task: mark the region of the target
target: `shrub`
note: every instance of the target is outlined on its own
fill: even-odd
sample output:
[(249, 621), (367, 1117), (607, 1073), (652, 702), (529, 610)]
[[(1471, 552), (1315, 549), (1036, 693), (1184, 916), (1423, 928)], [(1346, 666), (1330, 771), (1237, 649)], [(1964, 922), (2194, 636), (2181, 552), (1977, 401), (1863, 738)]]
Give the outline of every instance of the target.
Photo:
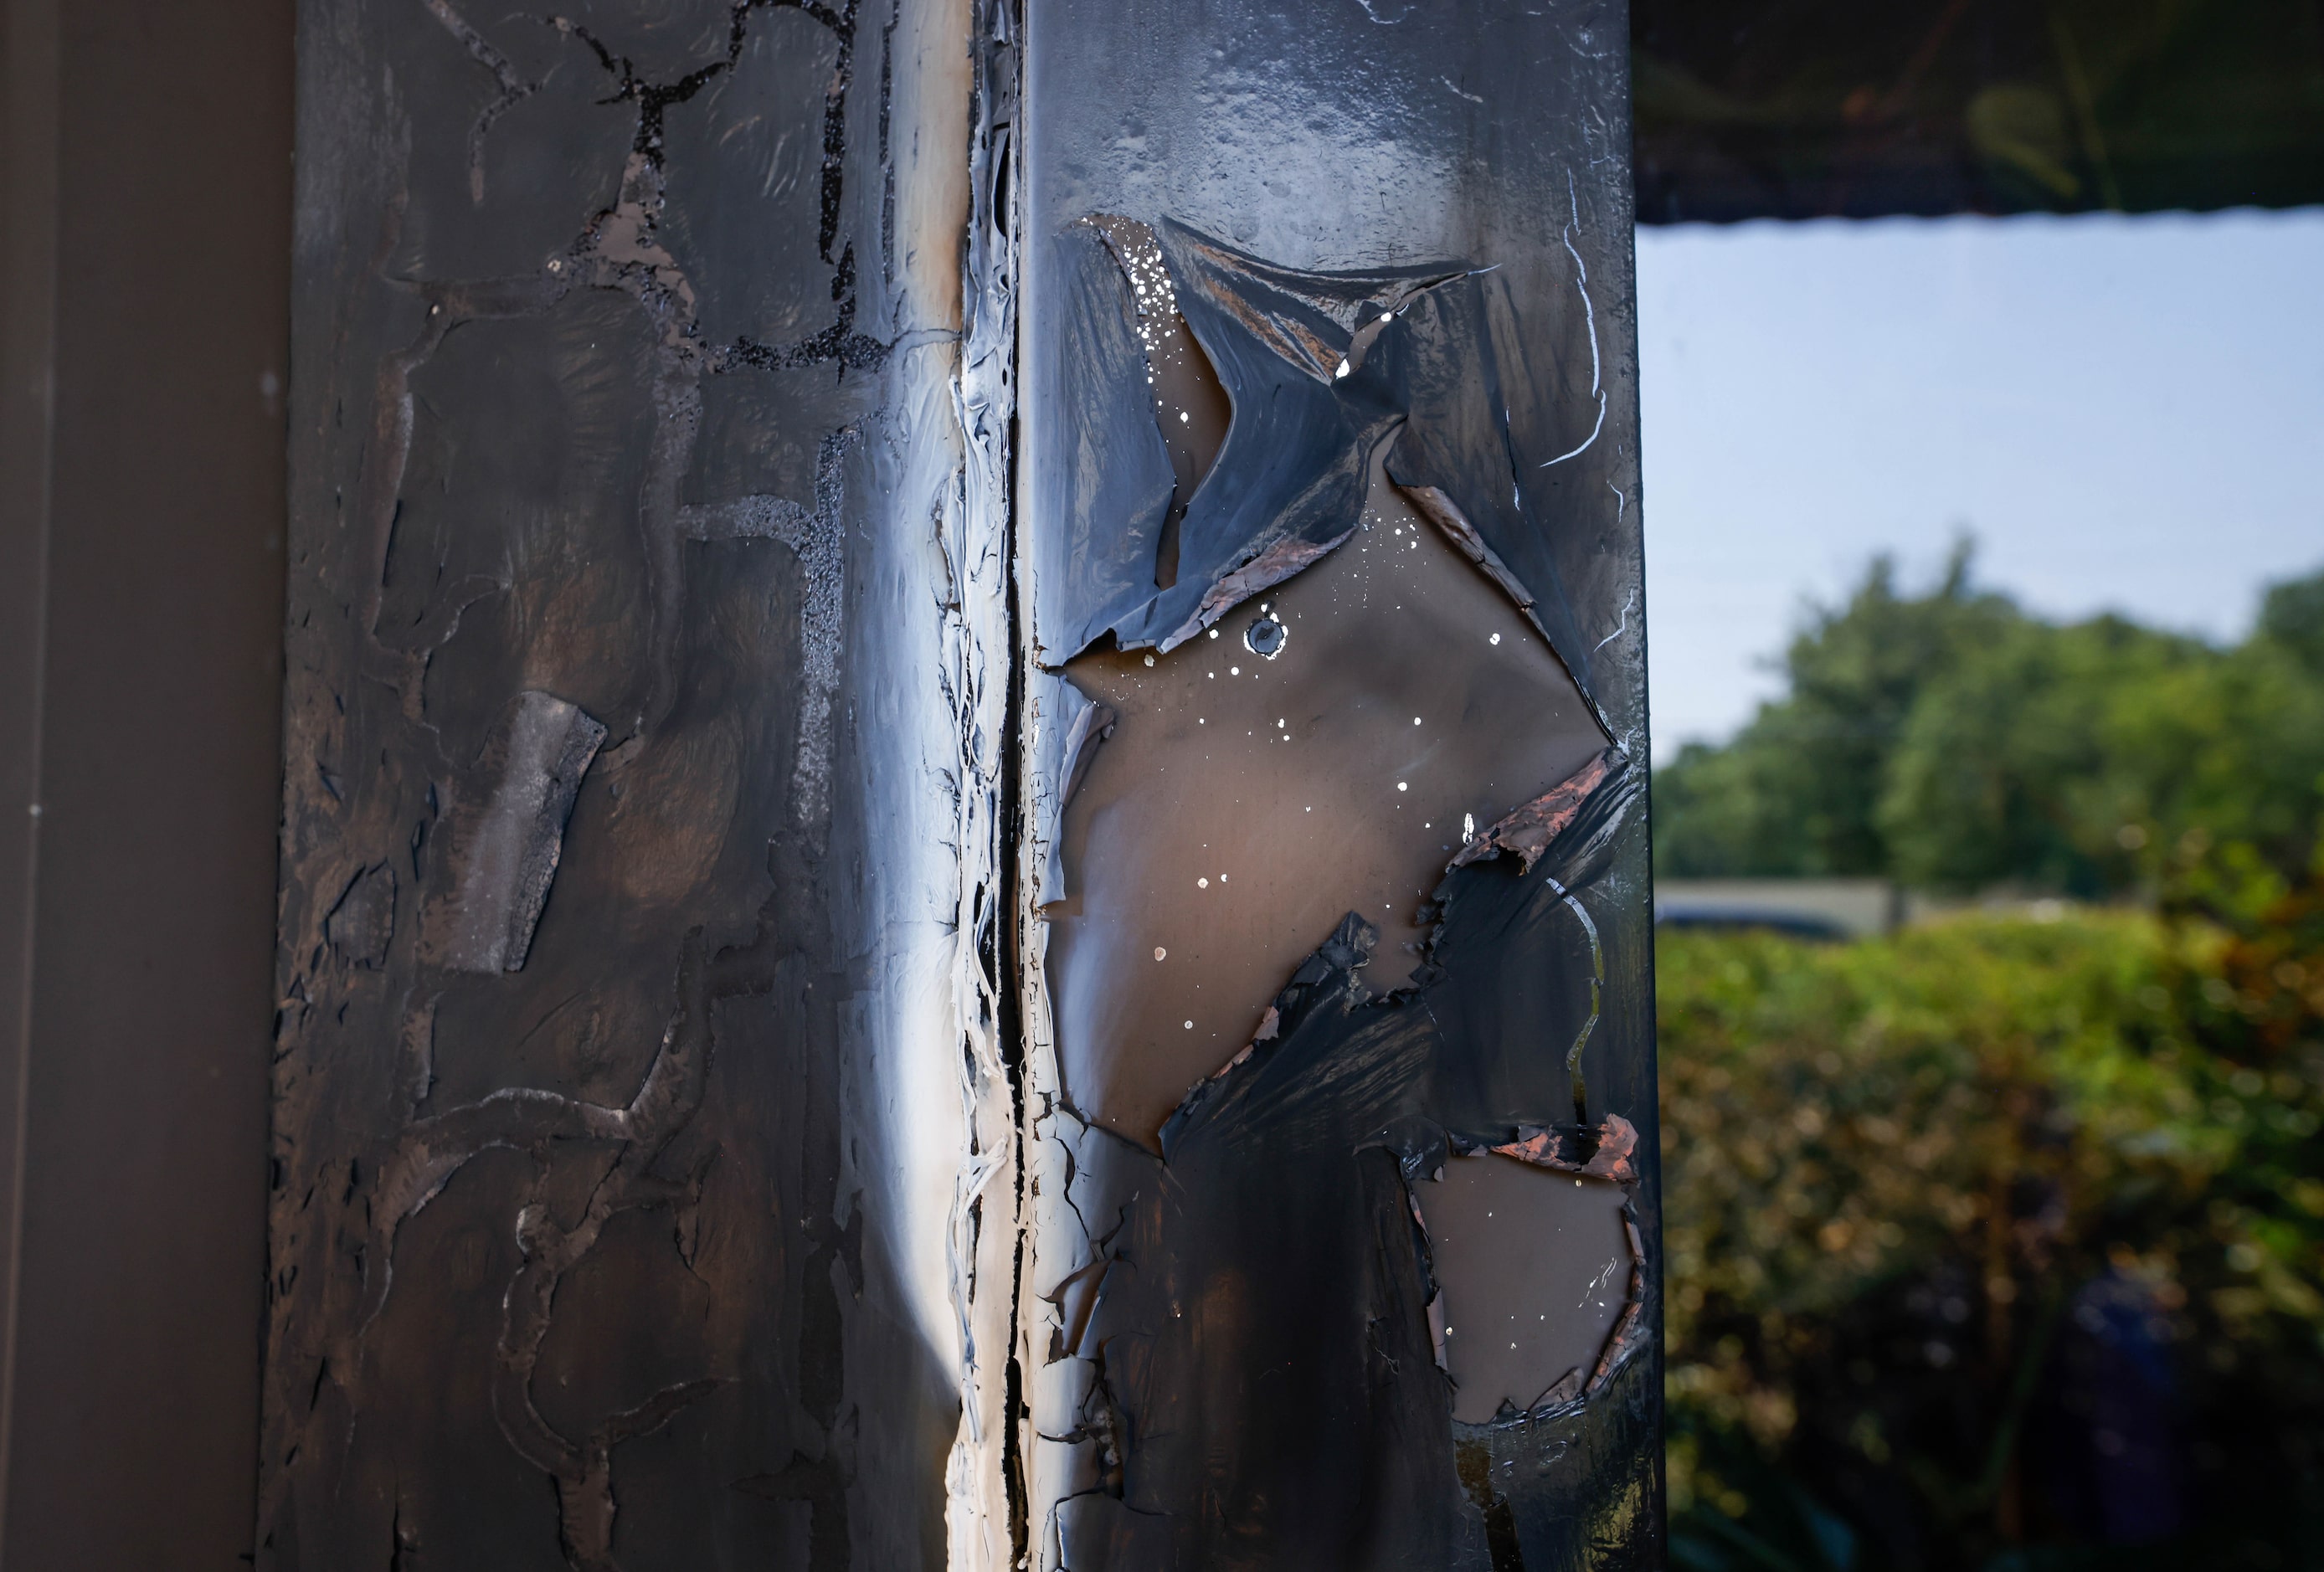
[(2324, 1560), (2324, 902), (2310, 889), (2241, 930), (2137, 913), (2062, 909), (2054, 921), (1969, 917), (1849, 945), (1816, 945), (1761, 934), (1668, 933), (1658, 948), (1674, 1565), (1691, 1567), (1919, 1568), (2105, 1564), (2272, 1568)]

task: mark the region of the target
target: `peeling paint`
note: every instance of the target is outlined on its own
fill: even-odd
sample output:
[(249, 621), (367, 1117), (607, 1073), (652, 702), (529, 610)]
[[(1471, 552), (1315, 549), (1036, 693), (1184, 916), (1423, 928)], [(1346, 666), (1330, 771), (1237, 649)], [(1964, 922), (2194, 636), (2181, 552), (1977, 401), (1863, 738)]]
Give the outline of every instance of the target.
[[(1030, 1550), (1040, 1567), (1151, 1567), (1292, 1558), (1321, 1565), (1571, 1567), (1654, 1564), (1658, 1531), (1651, 1018), (1637, 750), (1644, 743), (1633, 432), (1624, 323), (1623, 141), (1606, 53), (1561, 49), (1582, 18), (1508, 16), (1485, 31), (1397, 5), (1313, 14), (1067, 0), (1034, 14), (1027, 88), (1042, 108), (1027, 147), (1025, 466), (1018, 547), (1028, 660), (1021, 789), (1038, 869), (1064, 870), (1023, 908), (1028, 1278)], [(1531, 1362), (1489, 1401), (1447, 1379), (1443, 1310), (1487, 1292), (1451, 1249), (1439, 1276), (1419, 1198), (1449, 1164), (1495, 1164), (1552, 1209), (1582, 1196), (1588, 1251), (1540, 1250), (1537, 1227), (1508, 1261), (1571, 1276), (1554, 1371)], [(1191, 500), (1154, 413), (1147, 336), (1167, 307), (1185, 321), (1231, 403), (1228, 431)], [(1095, 754), (1065, 741), (1090, 703), (1111, 712)]]
[(1618, 750), (1609, 749), (1540, 796), (1522, 805), (1467, 842), (1447, 866), (1460, 868), (1507, 850), (1517, 855), (1520, 873), (1530, 874), (1536, 862), (1555, 836), (1570, 823), (1589, 796), (1624, 759)]
[[(1412, 989), (1379, 992), (1364, 981), (1378, 933), (1352, 913), (1293, 978), (1270, 1011), (1275, 1029), (1194, 1089), (1161, 1131), (1159, 1157), (1093, 1132), (1076, 1141), (1080, 1216), (1122, 1219), (1074, 1282), (1102, 1288), (1084, 1329), (1058, 1343), (1066, 1366), (1110, 1351), (1103, 1381), (1126, 1438), (1118, 1496), (1102, 1489), (1059, 1497), (1054, 1509), (1065, 1564), (1146, 1566), (1217, 1555), (1225, 1531), (1212, 1520), (1190, 1520), (1170, 1509), (1197, 1489), (1238, 1503), (1233, 1531), (1332, 1554), (1444, 1556), (1455, 1563), (1486, 1551), (1470, 1526), (1453, 1468), (1457, 1426), (1513, 1422), (1491, 1391), (1480, 1413), (1446, 1384), (1436, 1356), (1450, 1332), (1457, 1342), (1462, 1292), (1477, 1312), (1508, 1317), (1498, 1295), (1433, 1264), (1423, 1220), (1431, 1208), (1415, 1201), (1447, 1163), (1518, 1161), (1539, 1174), (1553, 1206), (1581, 1181), (1604, 1248), (1587, 1262), (1543, 1249), (1544, 1229), (1526, 1225), (1486, 1256), (1568, 1273), (1594, 1294), (1588, 1309), (1568, 1304), (1558, 1328), (1570, 1352), (1529, 1391), (1514, 1398), (1516, 1413), (1576, 1409), (1622, 1383), (1651, 1293), (1643, 1238), (1626, 1214), (1635, 1187), (1637, 1132), (1626, 1118), (1596, 1128), (1550, 1127), (1511, 1116), (1518, 1108), (1555, 1107), (1563, 1095), (1563, 1064), (1508, 1060), (1489, 1050), (1521, 1021), (1573, 1017), (1595, 983), (1594, 961), (1548, 876), (1560, 888), (1593, 889), (1637, 797), (1636, 775), (1618, 763), (1585, 795), (1529, 877), (1489, 860), (1451, 870), (1432, 894), (1439, 911), (1428, 966)], [(1048, 1430), (1081, 1448), (1124, 1447), (1082, 1424)]]
[[(540, 22), (437, 0), (324, 0), (301, 13), (287, 749), (314, 764), (286, 785), (259, 1567), (342, 1568), (396, 1555), (587, 1568), (770, 1562), (931, 1564), (947, 1554), (943, 1448), (894, 1446), (863, 1417), (925, 1439), (960, 1420), (964, 1367), (945, 1262), (960, 1173), (992, 1175), (993, 1095), (1008, 1121), (994, 1011), (996, 788), (947, 790), (946, 763), (995, 770), (1007, 694), (1004, 551), (963, 529), (965, 464), (954, 391), (964, 319), (958, 234), (966, 207), (967, 12), (949, 0), (599, 8)], [(937, 1073), (973, 1036), (996, 1069), (974, 1119)], [(929, 915), (947, 897), (981, 912), (944, 943)], [(964, 621), (954, 638), (927, 610), (948, 600)], [(962, 708), (930, 703), (942, 670)], [(973, 968), (985, 999), (951, 997)]]
[(1427, 1239), (1430, 1274), (1437, 1286), (1432, 1325), (1442, 1329), (1443, 1363), (1453, 1388), (1453, 1418), (1472, 1424), (1578, 1402), (1628, 1304), (1637, 1259), (1630, 1251), (1623, 1187), (1602, 1181), (1573, 1179), (1488, 1153), (1454, 1156), (1413, 1189), (1415, 1209)]
[(521, 970), (554, 878), (567, 824), (581, 782), (606, 734), (605, 727), (577, 706), (543, 692), (520, 694), (503, 727), (497, 732), (477, 773), (491, 781), (490, 795), (471, 815), (454, 809), (445, 891), (423, 914), (423, 952), (429, 962), (450, 970), (483, 973)]
[[(1089, 762), (1084, 783), (1059, 804), (1056, 856), (1073, 878), (1044, 908), (1066, 1095), (1079, 1112), (1147, 1144), (1186, 1089), (1250, 1040), (1281, 981), (1351, 908), (1380, 930), (1375, 986), (1395, 987), (1420, 962), (1431, 889), (1461, 844), (1463, 815), (1491, 821), (1583, 768), (1603, 750), (1603, 735), (1560, 662), (1489, 580), (1466, 563), (1384, 482), (1376, 483), (1351, 539), (1239, 611), (1222, 632), (1165, 652), (1092, 652), (1067, 666), (1068, 702), (1100, 701), (1112, 714), (1111, 737)], [(1277, 659), (1261, 659), (1242, 637), (1262, 616), (1288, 630)], [(1160, 947), (1168, 960), (1135, 965)]]
[[(1560, 47), (1587, 19), (1511, 15), (1485, 31), (1413, 8), (1175, 7), (1152, 0), (823, 0), (487, 17), (454, 0), (318, 0), (303, 13), (290, 682), (263, 1473), (257, 1564), (272, 1571), (448, 1556), (498, 1564), (1139, 1567), (1295, 1558), (1335, 1565), (1612, 1567), (1652, 1558), (1658, 1307), (1642, 804), (1644, 727), (1619, 60)], [(1589, 1295), (1504, 1379), (1463, 1365), (1461, 1318), (1486, 1300), (1438, 1174), (1483, 1166), (1524, 1194), (1543, 1280)], [(1537, 1249), (1542, 1223), (1579, 1194), (1606, 1261)]]

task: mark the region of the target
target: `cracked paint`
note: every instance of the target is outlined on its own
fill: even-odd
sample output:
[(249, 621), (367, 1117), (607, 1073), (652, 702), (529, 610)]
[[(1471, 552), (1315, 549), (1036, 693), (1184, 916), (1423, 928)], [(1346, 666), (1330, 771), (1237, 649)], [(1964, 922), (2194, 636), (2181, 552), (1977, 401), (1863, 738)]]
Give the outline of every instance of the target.
[[(282, 916), (259, 1566), (349, 1567), (382, 1558), (530, 1565), (924, 1564), (947, 1555), (945, 1448), (970, 1383), (948, 1256), (982, 1198), (954, 1195), (961, 1173), (993, 1174), (991, 1101), (967, 1108), (940, 1071), (974, 1041), (998, 1071), (988, 916), (950, 926), (946, 903), (993, 906), (996, 786), (966, 773), (996, 758), (1008, 660), (989, 515), (971, 516), (959, 394), (964, 287), (956, 235), (968, 206), (966, 7), (908, 0), (589, 6), (538, 19), (442, 0), (327, 0), (302, 14), (287, 749)], [(924, 702), (941, 666), (957, 705)], [(949, 990), (982, 970), (985, 1002)]]

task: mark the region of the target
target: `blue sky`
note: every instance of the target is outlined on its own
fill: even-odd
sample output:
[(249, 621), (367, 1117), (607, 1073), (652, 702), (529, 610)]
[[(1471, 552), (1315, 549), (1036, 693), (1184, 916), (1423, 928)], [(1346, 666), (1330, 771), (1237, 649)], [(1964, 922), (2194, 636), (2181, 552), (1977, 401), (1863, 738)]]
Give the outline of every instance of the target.
[(1653, 725), (1660, 756), (1690, 738), (1722, 738), (1781, 687), (1766, 661), (1782, 649), (1807, 600), (1840, 597), (1877, 551), (1894, 552), (1912, 584), (1932, 577), (1958, 533), (1976, 536), (1980, 579), (2047, 614), (2075, 618), (2108, 609), (2221, 639), (2242, 633), (2265, 581), (2324, 565), (2324, 211), (2287, 214), (1947, 219), (1640, 229), (1637, 279)]

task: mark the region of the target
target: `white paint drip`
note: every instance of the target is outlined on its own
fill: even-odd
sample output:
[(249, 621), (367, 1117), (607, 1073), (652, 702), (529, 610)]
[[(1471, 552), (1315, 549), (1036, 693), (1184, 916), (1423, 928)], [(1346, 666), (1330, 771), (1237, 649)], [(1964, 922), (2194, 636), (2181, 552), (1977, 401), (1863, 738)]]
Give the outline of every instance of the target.
[(1594, 654), (1624, 632), (1627, 629), (1628, 611), (1636, 604), (1637, 592), (1634, 586), (1626, 599), (1617, 627), (1591, 648)]

